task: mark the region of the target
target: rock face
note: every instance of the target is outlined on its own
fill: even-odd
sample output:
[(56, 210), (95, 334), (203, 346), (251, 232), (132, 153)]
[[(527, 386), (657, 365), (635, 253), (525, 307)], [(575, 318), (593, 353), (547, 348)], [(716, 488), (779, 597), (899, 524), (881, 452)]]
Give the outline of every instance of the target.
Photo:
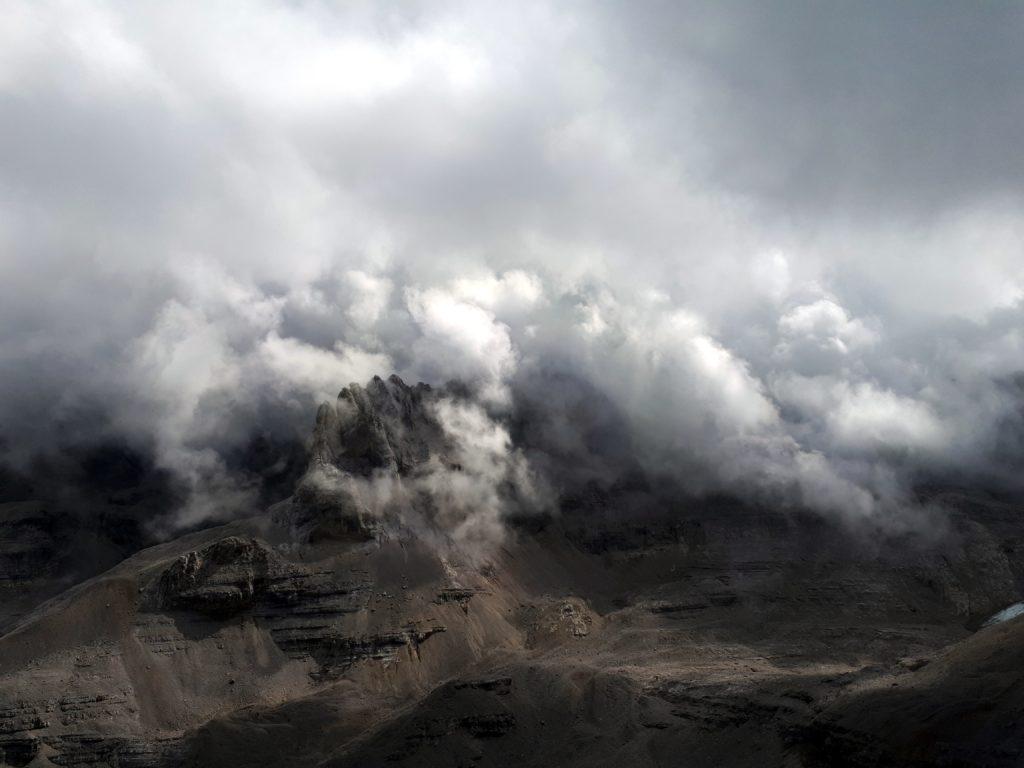
[(1024, 622), (1012, 621), (983, 630), (944, 651), (929, 662), (908, 671), (895, 671), (828, 704), (803, 731), (803, 751), (811, 764), (842, 766), (1019, 765), (1024, 755), (1019, 716), (1024, 710), (1021, 663), (1024, 658)]
[(366, 540), (374, 538), (380, 531), (380, 514), (369, 508), (370, 483), (375, 479), (413, 475), (432, 459), (445, 463), (450, 446), (432, 407), (439, 394), (423, 383), (410, 387), (394, 375), (385, 381), (376, 376), (365, 388), (354, 383), (343, 389), (334, 403), (323, 403), (318, 410), (310, 455), (310, 465), (293, 498), (278, 509), (278, 517), (292, 526), (298, 536), (305, 539)]
[(365, 388), (354, 383), (341, 390), (335, 404), (323, 403), (318, 410), (312, 450), (313, 466), (332, 467), (344, 473), (365, 477), (382, 470), (408, 475), (434, 455), (442, 454), (447, 448), (443, 430), (430, 409), (437, 394), (428, 385), (420, 383), (413, 387), (408, 386), (397, 376), (393, 375), (386, 381), (376, 376)]
[[(484, 557), (469, 558), (360, 507), (355, 485), (380, 476), (408, 477), (451, 454), (430, 406), (437, 393), (393, 379), (347, 389), (318, 414), (309, 472), (292, 498), (261, 514), (140, 551), (104, 573), (21, 610), (0, 639), (0, 766), (428, 766), (449, 765), (824, 766), (1019, 765), (1022, 757), (1024, 616), (978, 630), (988, 616), (1023, 598), (1024, 556), (1020, 505), (959, 493), (938, 499), (951, 511), (942, 541), (865, 539), (818, 518), (783, 514), (726, 500), (689, 502), (628, 517), (621, 513), (638, 488), (578, 489), (544, 525), (520, 525)], [(0, 563), (10, 584), (32, 583), (34, 569), (65, 540), (36, 506), (21, 506), (0, 520)]]
[(584, 638), (600, 626), (600, 620), (589, 608), (584, 600), (572, 597), (555, 600), (542, 600), (527, 605), (523, 610), (521, 621), (526, 630), (526, 645), (531, 648), (548, 647), (560, 644), (568, 640)]
[(319, 679), (334, 678), (362, 660), (395, 660), (404, 649), (417, 653), (420, 645), (433, 635), (446, 629), (439, 621), (414, 621), (366, 632), (354, 632), (350, 616), (371, 611), (373, 583), (360, 573), (340, 574), (330, 567), (309, 567), (287, 561), (258, 539), (229, 536), (205, 548), (179, 556), (154, 583), (150, 611), (185, 611), (222, 621), (240, 615), (259, 624), (283, 653), (298, 660), (314, 660), (319, 668), (311, 674)]
[(70, 515), (39, 500), (0, 503), (0, 633), (4, 632), (35, 607), (81, 580), (116, 564), (131, 550), (131, 543), (123, 540), (132, 538), (131, 521), (108, 516), (93, 520), (93, 528), (89, 527), (88, 520)]
[(8, 611), (16, 610), (15, 606), (19, 603), (30, 602), (43, 587), (42, 582), (57, 578), (55, 571), (61, 547), (66, 540), (70, 527), (67, 520), (50, 515), (42, 504), (32, 501), (0, 504), (0, 601)]
[(282, 580), (287, 580), (292, 574), (280, 565), (269, 551), (252, 539), (246, 540), (236, 537), (227, 537), (199, 552), (194, 551), (181, 556), (164, 571), (159, 582), (159, 602), (161, 607), (172, 609), (189, 609), (217, 617), (228, 617), (263, 601)]

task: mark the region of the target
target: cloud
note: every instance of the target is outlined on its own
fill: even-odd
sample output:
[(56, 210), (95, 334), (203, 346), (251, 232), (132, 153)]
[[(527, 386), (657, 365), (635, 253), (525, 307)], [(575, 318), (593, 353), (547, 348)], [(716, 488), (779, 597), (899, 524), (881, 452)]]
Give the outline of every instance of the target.
[(475, 278), (464, 277), (454, 280), (453, 292), (459, 297), (500, 315), (519, 315), (532, 309), (543, 298), (544, 286), (538, 276), (522, 270), (511, 270), (499, 276), (492, 274), (484, 274)]
[[(606, 5), (606, 37), (617, 62), (630, 67), (624, 85), (650, 78), (654, 84), (634, 93), (634, 106), (644, 103), (661, 119), (650, 127), (660, 140), (686, 153), (693, 169), (706, 182), (755, 197), (777, 215), (898, 217), (954, 209), (1009, 196), (1021, 200), (1015, 125), (1024, 113), (1024, 103), (1014, 75), (1024, 56), (1012, 41), (1024, 27), (1024, 11), (1014, 4), (991, 4), (981, 8), (950, 3), (939, 8), (925, 0), (896, 4), (874, 1), (838, 9), (806, 0), (780, 0), (755, 6), (729, 0), (711, 5), (694, 2), (642, 2), (628, 12), (613, 4)], [(628, 57), (630, 49), (644, 54)]]
[(0, 36), (0, 190), (0, 428), (11, 460), (111, 431), (156, 445), (158, 460), (194, 490), (188, 519), (236, 513), (250, 503), (252, 487), (228, 459), (261, 427), (292, 439), (308, 433), (315, 403), (347, 382), (394, 370), (408, 380), (464, 380), (490, 420), (525, 444), (527, 403), (535, 434), (530, 467), (578, 467), (580, 477), (613, 479), (638, 465), (696, 489), (721, 490), (851, 517), (900, 516), (915, 484), (936, 477), (1020, 487), (1024, 290), (1019, 80), (1023, 12), (1014, 7), (867, 4), (837, 11), (802, 2), (596, 5), (461, 3), (176, 3), (174, 11), (115, 0), (70, 4), (55, 1), (11, 3)]
[(423, 290), (412, 288), (406, 294), (408, 309), (422, 334), (416, 345), (421, 357), (417, 362), (419, 367), (432, 371), (433, 380), (446, 376), (480, 384), (482, 396), (489, 402), (500, 403), (508, 400), (504, 382), (514, 369), (516, 361), (507, 326), (498, 322), (490, 312), (474, 303), (458, 299), (449, 291), (439, 288)]
[(851, 318), (843, 307), (831, 298), (820, 298), (811, 302), (800, 304), (786, 311), (778, 320), (779, 341), (773, 352), (777, 365), (799, 374), (806, 375), (829, 373), (850, 364), (852, 354), (875, 343), (878, 334), (865, 322), (857, 318)]
[(850, 345), (863, 345), (873, 342), (873, 334), (861, 321), (850, 318), (844, 308), (831, 299), (823, 298), (812, 303), (799, 305), (785, 313), (779, 320), (780, 329), (785, 337), (805, 337), (833, 347), (844, 354)]
[[(507, 429), (495, 421), (478, 405), (442, 400), (435, 405), (437, 418), (455, 447), (453, 458), (458, 466), (457, 472), (435, 466), (415, 480), (416, 489), (429, 495), (436, 510), (435, 524), (445, 531), (462, 550), (481, 553), (504, 539), (504, 515), (513, 512), (538, 512), (550, 510), (550, 500), (547, 489), (535, 475), (522, 452), (513, 446)], [(509, 492), (515, 493), (514, 503), (508, 498)]]

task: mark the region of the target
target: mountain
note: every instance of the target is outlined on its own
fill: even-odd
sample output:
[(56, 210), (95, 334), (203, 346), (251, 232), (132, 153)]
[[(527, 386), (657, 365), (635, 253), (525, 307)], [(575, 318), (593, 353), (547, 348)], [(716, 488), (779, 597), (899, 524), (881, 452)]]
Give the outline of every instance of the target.
[[(1024, 550), (1019, 505), (975, 493), (934, 491), (930, 501), (949, 510), (946, 529), (931, 535), (868, 536), (812, 514), (765, 509), (728, 498), (680, 498), (659, 507), (640, 480), (560, 485), (552, 509), (532, 510), (506, 472), (484, 472), (444, 414), (466, 396), (455, 387), (437, 390), (392, 378), (349, 387), (318, 411), (305, 472), (290, 497), (248, 517), (140, 549), (110, 568), (68, 586), (53, 565), (84, 545), (75, 525), (61, 530), (30, 497), (0, 506), (0, 569), (19, 605), (7, 604), (0, 646), (0, 764), (18, 766), (656, 766), (1019, 765), (1024, 618), (982, 627), (986, 618), (1024, 597)], [(444, 509), (444, 490), (494, 479), (485, 496), (501, 526), (491, 539), (456, 537), (466, 520)], [(500, 448), (514, 465), (516, 447)]]

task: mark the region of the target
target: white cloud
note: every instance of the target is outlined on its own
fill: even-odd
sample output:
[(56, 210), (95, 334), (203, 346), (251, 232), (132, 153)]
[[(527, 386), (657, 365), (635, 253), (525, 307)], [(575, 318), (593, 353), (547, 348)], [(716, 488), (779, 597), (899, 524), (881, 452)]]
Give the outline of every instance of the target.
[(515, 355), (507, 326), (496, 321), (492, 314), (479, 306), (457, 298), (447, 290), (439, 288), (423, 290), (412, 288), (406, 291), (407, 306), (422, 334), (421, 340), (416, 343), (417, 358), (423, 369), (431, 372), (434, 378), (453, 377), (480, 384), (482, 397), (491, 402), (500, 403), (507, 401), (506, 379), (515, 369)]
[(779, 327), (785, 337), (794, 338), (809, 338), (822, 343), (831, 345), (843, 353), (848, 352), (850, 348), (869, 344), (875, 341), (876, 335), (858, 319), (850, 318), (846, 310), (831, 298), (821, 298), (814, 302), (795, 307), (780, 317)]
[(286, 390), (297, 390), (310, 394), (312, 399), (319, 400), (332, 399), (346, 382), (366, 382), (379, 372), (391, 369), (391, 362), (385, 355), (372, 353), (337, 342), (333, 350), (322, 349), (293, 338), (282, 338), (273, 332), (260, 342), (255, 354), (255, 361), (264, 366), (272, 384)]
[(804, 375), (828, 374), (851, 364), (851, 354), (859, 352), (878, 341), (878, 333), (862, 320), (850, 316), (844, 307), (831, 298), (820, 298), (812, 302), (798, 305), (781, 315), (778, 321), (779, 341), (773, 352), (777, 365)]
[(904, 448), (937, 451), (950, 444), (951, 436), (926, 403), (875, 388), (866, 382), (851, 387), (844, 384), (840, 389), (838, 400), (827, 416), (828, 425), (841, 446), (869, 450), (879, 448)]
[(501, 542), (504, 537), (503, 515), (510, 510), (501, 490), (506, 483), (512, 483), (517, 490), (520, 509), (543, 508), (544, 501), (524, 456), (512, 446), (511, 439), (506, 429), (489, 418), (482, 408), (476, 405), (441, 400), (436, 407), (438, 419), (455, 446), (454, 460), (460, 465), (458, 471), (443, 471), (436, 469), (423, 475), (418, 481), (418, 486), (429, 492), (439, 515), (441, 526), (464, 550), (479, 551)]
[(371, 327), (378, 321), (387, 307), (392, 291), (393, 286), (389, 279), (371, 274), (358, 270), (351, 270), (346, 273), (345, 278), (354, 291), (355, 296), (346, 312), (350, 321), (358, 327)]
[(452, 285), (453, 292), (459, 297), (491, 311), (498, 315), (517, 314), (530, 310), (543, 298), (543, 285), (539, 277), (522, 270), (511, 270), (499, 276), (494, 274), (486, 274), (473, 278), (464, 277), (456, 279)]

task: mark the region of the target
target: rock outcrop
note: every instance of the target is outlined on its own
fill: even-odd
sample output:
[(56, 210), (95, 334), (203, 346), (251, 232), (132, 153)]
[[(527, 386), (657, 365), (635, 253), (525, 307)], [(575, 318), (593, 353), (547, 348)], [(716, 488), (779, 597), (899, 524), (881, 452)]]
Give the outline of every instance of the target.
[(375, 376), (365, 388), (354, 382), (340, 391), (335, 403), (322, 403), (317, 413), (311, 456), (312, 467), (331, 467), (348, 474), (367, 477), (380, 470), (409, 475), (433, 456), (442, 455), (447, 449), (444, 432), (430, 408), (438, 393), (425, 383), (410, 387), (393, 374), (386, 381)]
[(365, 388), (354, 383), (343, 389), (334, 403), (322, 403), (317, 413), (308, 469), (292, 499), (277, 508), (277, 516), (295, 529), (296, 535), (307, 540), (370, 540), (382, 531), (382, 510), (373, 506), (378, 495), (388, 493), (387, 485), (401, 478), (414, 475), (430, 461), (446, 462), (451, 447), (433, 408), (439, 393), (423, 383), (410, 387), (394, 374), (386, 381), (376, 376)]

